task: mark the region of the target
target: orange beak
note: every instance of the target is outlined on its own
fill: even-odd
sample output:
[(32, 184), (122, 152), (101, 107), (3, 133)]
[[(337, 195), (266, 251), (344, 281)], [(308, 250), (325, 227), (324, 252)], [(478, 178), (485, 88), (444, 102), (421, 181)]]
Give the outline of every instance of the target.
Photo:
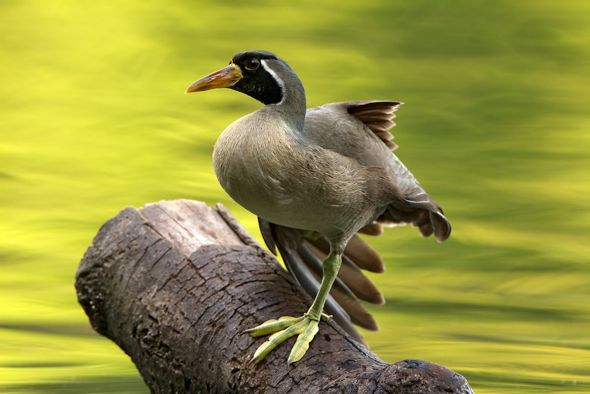
[(232, 63), (230, 65), (198, 80), (193, 83), (186, 89), (186, 93), (199, 92), (213, 89), (230, 87), (236, 84), (243, 76), (239, 67)]

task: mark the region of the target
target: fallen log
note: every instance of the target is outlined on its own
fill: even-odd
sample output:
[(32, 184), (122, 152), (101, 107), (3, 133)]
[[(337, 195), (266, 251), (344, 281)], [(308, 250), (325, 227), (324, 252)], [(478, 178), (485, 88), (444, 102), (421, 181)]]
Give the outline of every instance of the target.
[(286, 361), (292, 342), (279, 346), (257, 365), (249, 361), (257, 347), (264, 339), (251, 337), (243, 331), (271, 318), (287, 315), (298, 316), (305, 312), (312, 301), (280, 266), (273, 256), (262, 248), (220, 204), (214, 209), (201, 202), (177, 200), (148, 204), (139, 209), (127, 208), (103, 225), (81, 262), (76, 275), (76, 288), (79, 301), (97, 332), (111, 339), (131, 357), (149, 388), (154, 393), (300, 392), (395, 393), (472, 393), (467, 381), (460, 375), (436, 364), (418, 360), (406, 360), (393, 364), (386, 363), (350, 337), (333, 321), (321, 322), (320, 332), (301, 361), (289, 366)]

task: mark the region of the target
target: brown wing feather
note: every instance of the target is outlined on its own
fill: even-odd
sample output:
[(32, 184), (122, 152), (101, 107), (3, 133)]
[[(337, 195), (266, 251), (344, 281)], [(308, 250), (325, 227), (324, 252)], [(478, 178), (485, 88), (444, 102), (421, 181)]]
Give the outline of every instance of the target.
[(346, 103), (347, 112), (362, 122), (380, 138), (387, 146), (393, 150), (398, 147), (393, 141), (393, 136), (389, 130), (396, 125), (393, 120), (396, 116), (395, 113), (402, 103), (394, 101), (359, 101)]

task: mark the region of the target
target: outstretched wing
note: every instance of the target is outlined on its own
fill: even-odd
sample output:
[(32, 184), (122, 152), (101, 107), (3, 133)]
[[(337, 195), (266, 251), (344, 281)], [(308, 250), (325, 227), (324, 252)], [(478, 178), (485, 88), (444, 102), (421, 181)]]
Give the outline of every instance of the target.
[(402, 103), (394, 101), (352, 101), (327, 104), (319, 107), (308, 109), (305, 120), (305, 133), (310, 142), (355, 160), (363, 166), (376, 166), (386, 168), (391, 165), (392, 152), (397, 146), (393, 141), (393, 136), (389, 130), (394, 126), (395, 113)]
[[(309, 109), (305, 121), (306, 135), (310, 142), (353, 159), (365, 166), (376, 166), (384, 169), (399, 192), (399, 199), (386, 208), (381, 216), (358, 231), (370, 235), (381, 235), (383, 224), (410, 223), (418, 227), (423, 236), (434, 234), (439, 241), (445, 240), (450, 235), (450, 226), (441, 209), (428, 195), (416, 179), (392, 152), (397, 146), (390, 131), (394, 125), (395, 113), (401, 102), (372, 100), (334, 103)], [(352, 324), (358, 325), (369, 330), (377, 330), (377, 324), (361, 301), (377, 304), (383, 303), (383, 295), (361, 271), (384, 272), (383, 262), (377, 253), (356, 234), (350, 241), (344, 253), (342, 266), (326, 304), (326, 311), (348, 332), (359, 341), (363, 340)], [(275, 254), (278, 249), (289, 271), (305, 291), (314, 298), (317, 293), (321, 279), (322, 262), (329, 252), (328, 240), (317, 233), (290, 228), (274, 224), (259, 218), (260, 229), (268, 248)]]

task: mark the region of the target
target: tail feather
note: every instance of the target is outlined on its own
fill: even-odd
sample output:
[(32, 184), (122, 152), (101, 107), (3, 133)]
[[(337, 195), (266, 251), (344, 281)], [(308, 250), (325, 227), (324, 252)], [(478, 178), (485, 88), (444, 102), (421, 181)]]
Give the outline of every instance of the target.
[(331, 295), (338, 304), (349, 314), (351, 322), (370, 331), (376, 331), (379, 329), (377, 323), (374, 318), (363, 306), (363, 305), (356, 300), (349, 297), (338, 288), (334, 288), (331, 292)]
[(440, 242), (442, 242), (448, 239), (451, 233), (451, 225), (447, 218), (443, 215), (442, 211), (430, 211), (429, 213), (430, 221), (432, 224), (435, 238)]
[[(326, 256), (326, 255), (314, 248), (307, 240), (303, 239), (299, 245), (297, 251), (301, 258), (301, 260), (314, 275), (319, 285), (322, 275), (322, 264)], [(334, 282), (333, 289), (337, 288), (350, 297), (356, 299), (354, 292), (344, 283), (340, 277), (337, 277)]]
[(384, 213), (377, 221), (384, 223), (410, 223), (418, 228), (423, 236), (427, 237), (433, 234), (435, 238), (438, 242), (442, 242), (449, 238), (451, 231), (451, 224), (444, 215), (442, 209), (424, 193), (422, 193), (423, 200), (417, 200), (405, 199), (388, 206)]
[[(383, 261), (377, 252), (357, 235), (354, 235), (349, 241), (344, 251), (344, 255), (356, 264), (361, 269), (377, 273), (381, 273), (385, 270)], [(327, 255), (329, 252), (330, 247), (328, 241), (323, 237), (317, 237), (317, 238), (309, 240), (314, 246)], [(381, 226), (380, 224), (376, 223), (377, 225)]]
[[(362, 300), (375, 304), (383, 304), (384, 300), (383, 296), (376, 286), (365, 276), (358, 265), (367, 262), (363, 260), (364, 256), (357, 260), (352, 254), (347, 254), (346, 248), (342, 258), (342, 265), (338, 274), (335, 284), (341, 283), (357, 297)], [(307, 239), (303, 242), (308, 246), (310, 252), (317, 257), (317, 261), (320, 263), (326, 258), (329, 252), (329, 246), (324, 237), (313, 239)], [(362, 243), (369, 249), (369, 247), (359, 238), (357, 242)], [(319, 265), (319, 272), (321, 272), (321, 265)]]

